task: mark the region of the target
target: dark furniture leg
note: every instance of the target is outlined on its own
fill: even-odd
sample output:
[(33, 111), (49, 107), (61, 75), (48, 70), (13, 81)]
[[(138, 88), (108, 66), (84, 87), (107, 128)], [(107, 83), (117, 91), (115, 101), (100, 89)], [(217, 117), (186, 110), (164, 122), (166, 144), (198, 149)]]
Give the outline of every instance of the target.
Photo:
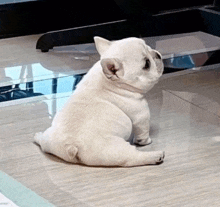
[(132, 33), (132, 35), (136, 35), (137, 33), (129, 31), (131, 29), (130, 28), (127, 21), (125, 20), (120, 20), (122, 21), (111, 22), (100, 24), (81, 27), (63, 30), (61, 30), (53, 32), (49, 32), (40, 37), (37, 43), (36, 49), (41, 49), (42, 52), (47, 52), (51, 49), (56, 46), (60, 46), (78, 44), (89, 43), (93, 42), (93, 37), (98, 35), (109, 39), (122, 38)]

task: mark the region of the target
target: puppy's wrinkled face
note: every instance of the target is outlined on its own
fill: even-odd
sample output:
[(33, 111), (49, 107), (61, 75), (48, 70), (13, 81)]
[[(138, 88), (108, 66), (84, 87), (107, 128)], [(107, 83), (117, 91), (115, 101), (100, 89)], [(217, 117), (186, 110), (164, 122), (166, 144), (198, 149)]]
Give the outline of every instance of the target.
[(113, 81), (121, 82), (142, 90), (147, 91), (151, 89), (157, 82), (159, 78), (163, 72), (163, 65), (162, 58), (161, 54), (157, 51), (152, 49), (145, 44), (144, 40), (137, 38), (128, 38), (117, 41), (112, 42), (105, 39), (98, 37), (94, 38), (97, 50), (101, 56), (101, 63), (103, 71), (107, 78)]

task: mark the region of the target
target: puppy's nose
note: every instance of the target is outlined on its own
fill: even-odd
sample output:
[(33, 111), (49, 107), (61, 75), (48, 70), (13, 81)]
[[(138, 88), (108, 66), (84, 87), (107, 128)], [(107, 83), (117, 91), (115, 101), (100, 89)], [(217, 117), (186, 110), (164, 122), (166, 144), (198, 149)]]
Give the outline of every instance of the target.
[(151, 64), (149, 59), (147, 59), (145, 63), (145, 67), (142, 69), (147, 70), (150, 68)]

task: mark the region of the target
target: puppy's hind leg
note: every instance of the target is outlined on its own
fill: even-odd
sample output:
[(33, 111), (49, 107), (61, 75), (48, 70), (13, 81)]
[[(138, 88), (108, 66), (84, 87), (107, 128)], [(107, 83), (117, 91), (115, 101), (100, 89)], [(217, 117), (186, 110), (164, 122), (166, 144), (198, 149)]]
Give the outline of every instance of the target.
[(138, 166), (147, 165), (152, 165), (159, 164), (163, 162), (165, 156), (165, 152), (161, 151), (156, 151), (144, 152), (136, 150), (136, 152), (132, 155), (134, 156), (130, 156), (128, 161), (123, 165), (126, 167)]
[[(157, 164), (163, 162), (164, 156), (165, 156), (163, 151), (158, 151), (148, 152), (138, 151), (135, 146), (131, 145), (123, 139), (118, 137), (115, 137), (110, 140), (108, 140), (106, 144), (99, 143), (99, 150), (96, 154), (90, 153), (90, 156), (85, 157), (81, 157), (83, 162), (88, 165), (113, 166), (131, 167), (144, 165)], [(94, 148), (93, 151), (94, 153)]]
[(37, 144), (41, 147), (42, 151), (49, 153), (51, 153), (50, 150), (49, 144), (47, 140), (47, 137), (43, 134), (45, 133), (40, 132), (38, 133), (36, 133), (34, 137), (34, 140), (36, 144)]
[(59, 136), (58, 134), (53, 132), (53, 127), (49, 127), (45, 132), (40, 132), (35, 134), (34, 139), (35, 143), (36, 143), (41, 147), (42, 151), (53, 154), (55, 153), (54, 147), (56, 140), (57, 142), (57, 137), (55, 136)]
[[(37, 133), (35, 135), (34, 140), (41, 148), (43, 152), (49, 153), (55, 155), (60, 158), (66, 161), (67, 162), (76, 163), (80, 162), (79, 161), (77, 157), (78, 150), (75, 146), (66, 144), (67, 145), (63, 145), (63, 143), (59, 143), (56, 139), (50, 139), (51, 134), (50, 136), (47, 130), (46, 132), (42, 133), (43, 132)], [(51, 128), (47, 129), (50, 130), (50, 129)]]
[(44, 137), (42, 132), (38, 132), (40, 133), (36, 133), (34, 137), (34, 142), (40, 146), (41, 148), (41, 142), (43, 138)]
[(124, 150), (123, 154), (125, 161), (122, 166), (129, 167), (137, 166), (150, 165), (158, 164), (163, 162), (165, 156), (165, 152), (161, 151), (150, 151), (148, 152), (144, 151), (140, 151), (136, 149), (137, 148), (131, 145), (129, 147), (127, 144), (127, 146)]

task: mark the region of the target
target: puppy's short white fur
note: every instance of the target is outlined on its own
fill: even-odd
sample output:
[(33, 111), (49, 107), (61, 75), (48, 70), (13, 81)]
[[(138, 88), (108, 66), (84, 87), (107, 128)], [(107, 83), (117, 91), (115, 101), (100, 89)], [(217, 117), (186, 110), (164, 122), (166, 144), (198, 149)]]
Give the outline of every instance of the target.
[(134, 134), (134, 143), (141, 145), (145, 145), (151, 143), (149, 136), (149, 123), (150, 115), (148, 106), (145, 95), (158, 81), (163, 72), (163, 66), (161, 54), (147, 46), (143, 40), (138, 38), (128, 38), (116, 41), (109, 41), (100, 37), (94, 37), (95, 44), (101, 58), (90, 70), (78, 85), (76, 89), (62, 110), (57, 113), (52, 123), (52, 126), (43, 133), (37, 133), (35, 136), (35, 142), (39, 144), (44, 152), (53, 154), (71, 163), (81, 163), (93, 166), (136, 166), (159, 163), (164, 160), (164, 151), (156, 151), (152, 152), (138, 151), (135, 146), (127, 142), (132, 133)]

